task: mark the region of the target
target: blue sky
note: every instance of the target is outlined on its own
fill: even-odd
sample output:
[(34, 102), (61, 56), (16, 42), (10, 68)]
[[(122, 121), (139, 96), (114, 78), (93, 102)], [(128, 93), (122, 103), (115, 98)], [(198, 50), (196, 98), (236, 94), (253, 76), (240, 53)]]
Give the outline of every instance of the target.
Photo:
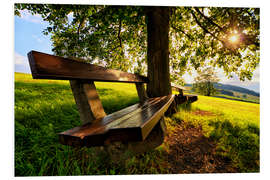
[(27, 53), (32, 50), (35, 50), (47, 53), (52, 54), (51, 48), (52, 49), (50, 38), (50, 36), (47, 36), (42, 33), (43, 29), (44, 29), (48, 26), (47, 22), (42, 21), (42, 18), (38, 15), (32, 15), (25, 11), (21, 13), (21, 17), (15, 16), (15, 27), (15, 31), (14, 29), (15, 35), (15, 44), (14, 42), (15, 48), (14, 56), (15, 58), (15, 72), (21, 72), (30, 73), (30, 70), (28, 62), (26, 56), (27, 58)]
[[(14, 51), (15, 72), (19, 72), (30, 73), (30, 69), (27, 58), (27, 53), (32, 50), (40, 51), (45, 53), (52, 54), (52, 47), (49, 34), (48, 37), (41, 32), (48, 26), (48, 23), (43, 21), (39, 15), (31, 15), (28, 11), (23, 11), (20, 17), (15, 16), (15, 26), (14, 24), (15, 32), (15, 53)], [(260, 77), (260, 70), (258, 66), (254, 73), (253, 79), (250, 81), (241, 82), (235, 75), (232, 79), (226, 79), (225, 75), (221, 69), (216, 70), (219, 78), (221, 79), (220, 83), (235, 85), (250, 89), (259, 92), (260, 82), (259, 83)], [(192, 76), (186, 74), (184, 77), (187, 83), (192, 83), (194, 75)]]

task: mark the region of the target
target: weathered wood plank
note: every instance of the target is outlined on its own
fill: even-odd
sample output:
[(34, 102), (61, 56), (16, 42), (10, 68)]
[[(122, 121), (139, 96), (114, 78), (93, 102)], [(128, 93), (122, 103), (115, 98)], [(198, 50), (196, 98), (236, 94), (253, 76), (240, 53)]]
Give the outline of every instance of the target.
[(62, 144), (74, 146), (99, 146), (114, 141), (140, 141), (144, 140), (163, 115), (170, 105), (174, 99), (174, 95), (167, 96), (155, 98), (151, 98), (146, 101), (142, 104), (136, 104), (132, 106), (112, 114), (105, 117), (101, 120), (92, 124), (90, 123), (68, 130), (59, 134), (59, 139)]
[(36, 79), (49, 79), (72, 80), (76, 80), (81, 79), (79, 80), (102, 81), (116, 82), (139, 83), (144, 83), (148, 82), (147, 77), (142, 76), (117, 70), (109, 69), (99, 66), (87, 63), (81, 62), (76, 61), (71, 59), (47, 54), (35, 51), (31, 51), (28, 53), (28, 57), (33, 78)]
[(85, 83), (79, 80), (70, 80), (70, 84), (74, 97), (76, 103), (80, 114), (80, 118), (83, 125), (84, 124), (89, 123), (95, 120), (101, 119), (105, 117), (107, 115), (104, 111), (103, 107), (98, 95), (94, 82)]

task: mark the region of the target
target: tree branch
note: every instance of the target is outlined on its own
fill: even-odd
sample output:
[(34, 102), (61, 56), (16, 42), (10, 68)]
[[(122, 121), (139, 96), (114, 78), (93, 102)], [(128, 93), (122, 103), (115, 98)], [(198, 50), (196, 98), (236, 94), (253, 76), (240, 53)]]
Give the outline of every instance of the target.
[(171, 25), (172, 28), (177, 31), (182, 33), (188, 37), (188, 39), (193, 40), (195, 39), (190, 35), (188, 34), (184, 31), (175, 27), (174, 25)]
[(225, 45), (225, 42), (217, 37), (212, 33), (205, 27), (203, 26), (196, 16), (192, 9), (191, 8), (191, 13), (197, 24), (202, 28), (204, 32), (209, 34), (213, 37), (219, 41), (224, 45)]
[(80, 30), (82, 23), (82, 22), (81, 20), (77, 29), (77, 33), (78, 39), (79, 41)]
[(122, 21), (120, 18), (119, 23), (118, 36), (119, 41), (120, 45), (121, 49), (122, 47), (122, 40), (120, 35), (122, 26)]
[(196, 7), (194, 7), (197, 12), (202, 16), (211, 24), (217, 27), (222, 31), (224, 32), (223, 28), (221, 27), (210, 19), (210, 18), (206, 16)]

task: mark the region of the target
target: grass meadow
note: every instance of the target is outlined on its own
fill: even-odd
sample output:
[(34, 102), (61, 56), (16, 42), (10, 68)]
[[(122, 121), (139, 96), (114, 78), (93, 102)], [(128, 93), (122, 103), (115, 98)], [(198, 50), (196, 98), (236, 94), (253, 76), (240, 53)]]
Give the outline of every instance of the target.
[[(171, 173), (166, 166), (167, 162), (166, 155), (169, 150), (165, 143), (159, 147), (151, 151), (138, 156), (128, 156), (122, 163), (116, 163), (111, 160), (102, 148), (75, 148), (59, 144), (57, 133), (64, 131), (80, 124), (79, 116), (71, 90), (68, 81), (44, 80), (33, 80), (30, 74), (15, 73), (15, 118), (14, 122), (15, 128), (15, 176), (34, 176), (85, 175), (130, 174), (158, 174)], [(232, 165), (240, 172), (259, 172), (260, 163), (259, 158), (259, 150), (260, 120), (259, 113), (260, 105), (252, 103), (243, 102), (211, 97), (199, 96), (199, 100), (191, 105), (186, 104), (179, 107), (179, 111), (170, 117), (166, 117), (166, 122), (168, 130), (173, 130), (176, 126), (182, 122), (191, 126), (202, 128), (204, 136), (216, 142), (219, 155), (229, 159)], [(138, 100), (136, 89), (134, 84), (95, 82), (96, 86), (105, 110), (107, 114), (114, 112), (137, 102)]]
[(260, 164), (259, 142), (260, 138), (260, 106), (259, 104), (243, 102), (211, 97), (199, 96), (199, 100), (193, 103), (191, 107), (180, 107), (179, 112), (173, 115), (172, 119), (178, 122), (183, 121), (190, 125), (197, 127), (201, 127), (205, 136), (217, 142), (217, 152), (222, 156), (232, 160), (232, 164), (241, 172), (258, 172)]

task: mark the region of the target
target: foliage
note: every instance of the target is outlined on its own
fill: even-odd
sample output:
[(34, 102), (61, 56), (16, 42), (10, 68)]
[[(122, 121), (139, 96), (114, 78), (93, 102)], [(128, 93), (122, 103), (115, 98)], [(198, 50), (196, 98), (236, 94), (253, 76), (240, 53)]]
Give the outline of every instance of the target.
[(216, 74), (212, 68), (210, 67), (207, 68), (201, 71), (199, 71), (197, 77), (193, 80), (195, 80), (195, 83), (194, 83), (192, 88), (194, 91), (207, 96), (214, 95), (218, 92), (217, 91), (215, 87), (214, 88), (214, 83), (217, 83), (219, 80)]
[[(252, 74), (259, 62), (259, 9), (253, 8), (236, 8), (206, 7), (202, 8), (196, 7), (178, 7), (173, 9), (173, 12), (171, 18), (171, 30), (170, 34), (171, 40), (171, 46), (170, 51), (173, 70), (177, 70), (177, 73), (183, 74), (192, 67), (196, 70), (200, 67), (205, 66), (209, 66), (222, 68), (228, 77), (231, 77), (231, 73), (234, 72), (240, 77), (240, 80), (250, 79), (252, 78)], [(228, 40), (234, 34), (238, 36), (238, 41), (233, 43)]]
[[(53, 47), (52, 51), (59, 56), (81, 58), (89, 62), (100, 64), (115, 69), (120, 69), (124, 71), (141, 72), (145, 71), (146, 35), (146, 28), (143, 11), (143, 7), (131, 6), (124, 7), (120, 6), (97, 6), (75, 5), (40, 5), (18, 4), (16, 6), (16, 12), (19, 12), (18, 9), (28, 9), (33, 13), (41, 14), (45, 21), (48, 21), (51, 25), (44, 30), (45, 35), (51, 33), (51, 39), (53, 43)], [(131, 67), (135, 64), (139, 65), (133, 68)]]
[[(137, 72), (142, 74), (146, 72), (147, 31), (146, 24), (146, 17), (147, 7), (135, 6), (112, 6), (106, 5), (102, 6), (86, 5), (66, 5), (44, 4), (15, 4), (15, 15), (20, 15), (20, 10), (28, 10), (34, 14), (41, 14), (44, 20), (49, 22), (51, 25), (44, 30), (45, 35), (51, 33), (51, 38), (54, 46), (53, 51), (57, 55), (83, 58), (92, 63), (97, 63), (109, 67), (126, 71)], [(200, 67), (208, 65), (222, 68), (229, 78), (233, 71), (243, 80), (252, 78), (252, 73), (259, 63), (259, 46), (260, 42), (259, 35), (259, 8), (242, 8), (198, 7), (170, 7), (171, 12), (170, 21), (170, 61), (172, 80), (182, 83), (181, 76), (186, 72), (190, 72), (193, 68), (196, 70)], [(228, 41), (233, 35), (238, 38), (237, 42)]]

